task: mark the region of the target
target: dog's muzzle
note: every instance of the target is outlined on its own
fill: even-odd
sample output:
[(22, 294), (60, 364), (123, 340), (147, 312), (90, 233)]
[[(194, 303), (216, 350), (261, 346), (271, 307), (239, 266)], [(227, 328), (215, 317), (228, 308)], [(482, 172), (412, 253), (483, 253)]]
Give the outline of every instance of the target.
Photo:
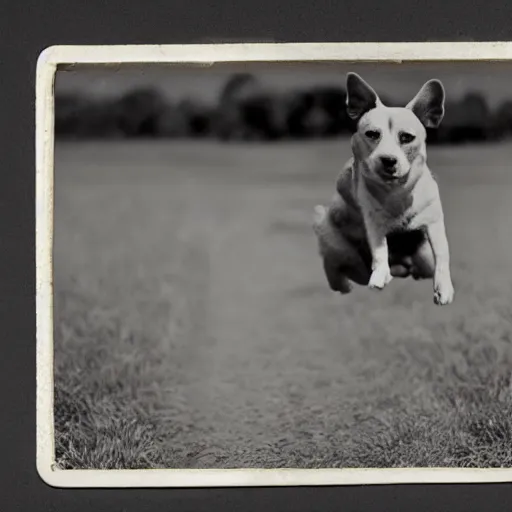
[(378, 163), (379, 163), (378, 172), (383, 181), (391, 183), (404, 183), (407, 179), (407, 174), (403, 175), (399, 174), (398, 165), (398, 158), (391, 156), (380, 156)]

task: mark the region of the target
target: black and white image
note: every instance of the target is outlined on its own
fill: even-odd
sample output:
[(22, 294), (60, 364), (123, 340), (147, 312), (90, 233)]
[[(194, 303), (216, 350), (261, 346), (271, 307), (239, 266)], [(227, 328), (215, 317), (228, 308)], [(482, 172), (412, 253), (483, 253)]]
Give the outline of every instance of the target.
[[(512, 468), (512, 124), (512, 62), (367, 63), (270, 63), (195, 66), (134, 65), (74, 67), (56, 71), (55, 89), (54, 232), (53, 236), (55, 465), (60, 469), (419, 468)], [(351, 157), (364, 163), (352, 167), (353, 179), (371, 181), (383, 201), (414, 178), (412, 161), (422, 152), (420, 174), (428, 163), (442, 208), (426, 218), (439, 229), (424, 238), (431, 267), (421, 279), (414, 246), (396, 268), (392, 256), (415, 239), (390, 239), (377, 231), (387, 210), (372, 209), (373, 224), (351, 226), (375, 241), (342, 247), (360, 254), (366, 273), (359, 282), (330, 279), (328, 266), (339, 271), (342, 263), (322, 260), (314, 225), (317, 205), (328, 206), (335, 197), (340, 174)], [(350, 208), (365, 210), (354, 193)], [(343, 231), (355, 217), (338, 218)], [(420, 197), (430, 186), (421, 181)]]

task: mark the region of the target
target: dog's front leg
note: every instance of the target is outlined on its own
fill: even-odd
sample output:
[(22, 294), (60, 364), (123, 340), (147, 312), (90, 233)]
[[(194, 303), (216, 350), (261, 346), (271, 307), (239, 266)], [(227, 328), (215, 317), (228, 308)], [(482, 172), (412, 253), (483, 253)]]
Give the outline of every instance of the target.
[(449, 248), (444, 221), (442, 218), (427, 227), (427, 232), (434, 256), (435, 260), (434, 281), (434, 303), (438, 305), (446, 305), (452, 303), (454, 296), (454, 288), (452, 282), (450, 270), (450, 259)]
[(372, 256), (372, 273), (368, 284), (369, 288), (380, 290), (384, 288), (392, 279), (389, 263), (389, 255), (386, 234), (382, 227), (377, 224), (369, 215), (365, 220), (367, 236)]

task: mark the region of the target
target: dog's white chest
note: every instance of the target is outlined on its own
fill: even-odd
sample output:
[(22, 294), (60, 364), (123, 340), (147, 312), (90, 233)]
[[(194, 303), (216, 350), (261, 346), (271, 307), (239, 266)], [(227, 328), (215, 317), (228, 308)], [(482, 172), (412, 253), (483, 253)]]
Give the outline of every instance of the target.
[[(359, 191), (359, 198), (367, 219), (371, 221), (374, 226), (378, 227), (380, 232), (385, 233), (422, 229), (437, 218), (438, 212), (436, 208), (435, 194), (416, 193), (400, 194), (391, 194), (383, 199), (379, 200), (372, 196), (365, 187), (361, 187)], [(430, 187), (422, 187), (423, 190), (432, 188)]]
[(414, 222), (417, 215), (414, 209), (407, 206), (402, 200), (397, 200), (382, 204), (376, 201), (370, 200), (366, 202), (366, 217), (371, 221), (374, 226), (378, 226), (380, 232), (387, 233), (409, 229), (413, 229)]

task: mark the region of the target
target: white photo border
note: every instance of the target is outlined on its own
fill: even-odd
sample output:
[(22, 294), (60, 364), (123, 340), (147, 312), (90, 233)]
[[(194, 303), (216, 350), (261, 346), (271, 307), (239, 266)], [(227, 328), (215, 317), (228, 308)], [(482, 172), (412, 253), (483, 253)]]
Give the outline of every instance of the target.
[(90, 488), (211, 487), (266, 486), (308, 486), (423, 483), (483, 483), (512, 481), (512, 469), (419, 468), (381, 469), (187, 469), (105, 470), (63, 470), (56, 467), (54, 450), (53, 395), (53, 274), (52, 259), (53, 237), (54, 141), (54, 80), (58, 66), (75, 65), (114, 65), (137, 64), (208, 65), (216, 63), (267, 62), (353, 62), (429, 62), (512, 61), (512, 42), (454, 43), (408, 43), (262, 43), (173, 45), (52, 46), (43, 51), (38, 59), (36, 78), (36, 302), (37, 338), (37, 469), (40, 476), (47, 484), (56, 487)]

